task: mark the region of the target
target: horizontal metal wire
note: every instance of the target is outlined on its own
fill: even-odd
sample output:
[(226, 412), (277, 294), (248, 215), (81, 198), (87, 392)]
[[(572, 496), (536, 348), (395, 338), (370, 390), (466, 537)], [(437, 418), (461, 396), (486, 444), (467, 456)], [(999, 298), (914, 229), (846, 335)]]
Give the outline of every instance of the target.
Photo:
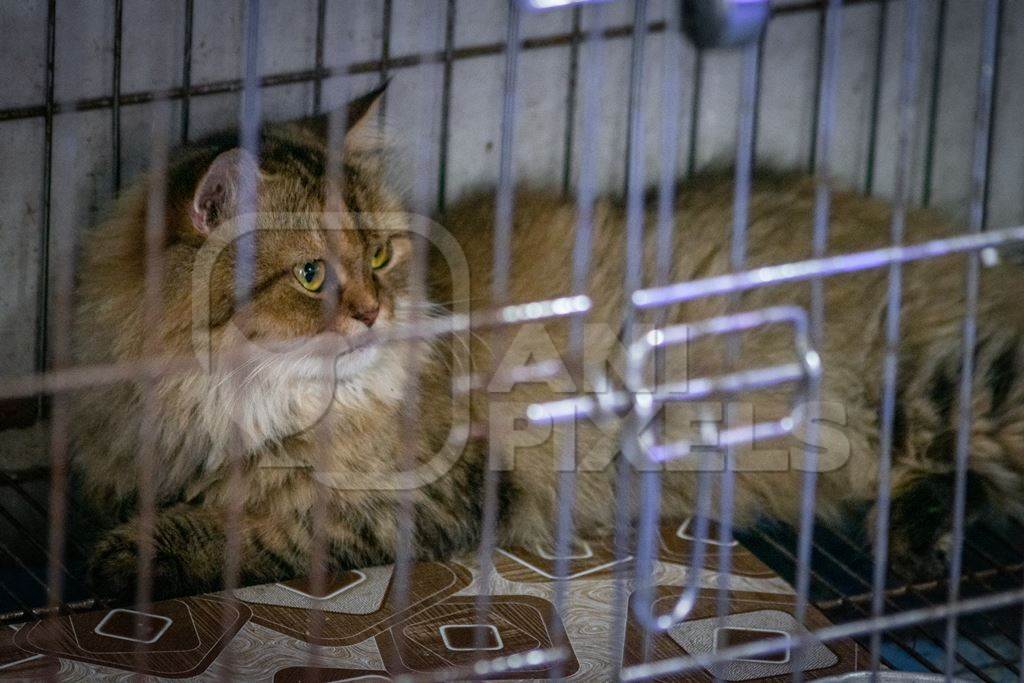
[[(490, 43), (425, 53), (397, 56), (351, 63), (344, 67), (332, 68), (325, 67), (267, 74), (259, 78), (259, 88), (266, 88), (320, 81), (335, 77), (379, 73), (385, 71), (503, 54), (506, 48), (505, 43)], [(121, 106), (143, 104), (161, 100), (170, 100), (238, 92), (244, 90), (244, 78), (213, 81), (188, 87), (177, 87), (121, 94), (116, 100)], [(56, 114), (112, 108), (116, 99), (109, 95), (64, 102), (54, 102), (52, 111)], [(578, 37), (571, 33), (523, 39), (520, 44), (520, 50), (532, 50), (571, 45)], [(0, 121), (42, 117), (48, 112), (45, 104), (0, 109)], [(619, 26), (605, 29), (601, 35), (606, 39), (623, 38), (632, 35), (632, 26)], [(659, 33), (665, 30), (665, 22), (656, 21), (648, 23), (648, 33)]]
[[(503, 54), (506, 49), (504, 43), (489, 43), (458, 48), (355, 62), (340, 68), (315, 67), (310, 69), (281, 72), (262, 76), (258, 85), (264, 88), (322, 81), (337, 76), (368, 74), (397, 69)], [(122, 93), (116, 99), (120, 106), (143, 104), (159, 100), (174, 100), (236, 92), (241, 92), (244, 86), (244, 78), (221, 80), (163, 89)], [(54, 114), (112, 108), (115, 103), (115, 97), (108, 95), (54, 103), (51, 108), (43, 104), (0, 109), (0, 121), (45, 117), (49, 112)], [(522, 39), (520, 49), (525, 51), (571, 45), (580, 39), (580, 34), (562, 33), (556, 35)], [(785, 5), (773, 8), (773, 16), (786, 15), (820, 10), (823, 4), (820, 0), (811, 0), (802, 3)], [(603, 38), (610, 39), (627, 37), (632, 34), (632, 26), (610, 27), (603, 32)], [(649, 33), (660, 33), (666, 29), (665, 21), (653, 21), (648, 24)], [(847, 5), (877, 3), (882, 0), (844, 0)]]
[(1013, 590), (993, 595), (963, 600), (955, 604), (945, 604), (911, 610), (876, 618), (865, 619), (821, 628), (809, 633), (792, 634), (785, 638), (770, 638), (738, 646), (728, 647), (710, 655), (671, 658), (624, 668), (621, 672), (621, 681), (638, 681), (710, 667), (738, 659), (763, 658), (789, 649), (794, 650), (816, 643), (824, 643), (909, 627), (946, 618), (952, 615), (966, 615), (1024, 604), (1024, 590)]
[(673, 284), (662, 287), (645, 289), (634, 292), (631, 298), (633, 305), (640, 309), (650, 309), (702, 298), (741, 292), (756, 288), (851, 273), (883, 267), (896, 263), (905, 263), (958, 254), (970, 253), (1024, 241), (1024, 225), (979, 233), (938, 239), (905, 246), (895, 246), (829, 257), (794, 262)]
[[(343, 347), (326, 349), (313, 353), (310, 357), (334, 357), (338, 352), (372, 346), (426, 340), (453, 334), (584, 314), (590, 310), (591, 302), (587, 296), (572, 296), (522, 304), (517, 304), (474, 313), (472, 318), (466, 314), (434, 317), (411, 324), (397, 325), (386, 333), (365, 332), (355, 336)], [(187, 372), (194, 372), (197, 368), (197, 358), (158, 357), (137, 361), (112, 364), (87, 365), (19, 376), (0, 380), (0, 399), (64, 392), (126, 381), (150, 379)], [(212, 353), (209, 358), (228, 363), (244, 360), (247, 356), (236, 352)], [(455, 379), (460, 386), (473, 382), (472, 376)]]

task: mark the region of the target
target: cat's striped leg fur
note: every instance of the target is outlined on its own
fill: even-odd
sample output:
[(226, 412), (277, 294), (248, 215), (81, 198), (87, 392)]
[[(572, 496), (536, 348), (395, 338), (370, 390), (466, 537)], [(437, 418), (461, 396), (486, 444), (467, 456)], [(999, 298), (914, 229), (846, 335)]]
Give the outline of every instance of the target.
[[(908, 369), (912, 376), (900, 393), (896, 442), (897, 461), (893, 471), (890, 554), (897, 569), (910, 576), (942, 574), (947, 566), (953, 520), (962, 369), (961, 356), (954, 344), (944, 348), (931, 348), (918, 369)], [(965, 521), (968, 525), (983, 518), (997, 521), (1009, 517), (1024, 519), (1024, 485), (1021, 474), (1024, 457), (1024, 353), (1020, 339), (1010, 331), (983, 329), (973, 353), (974, 370), (971, 391), (971, 429), (967, 443), (967, 469), (965, 479)]]

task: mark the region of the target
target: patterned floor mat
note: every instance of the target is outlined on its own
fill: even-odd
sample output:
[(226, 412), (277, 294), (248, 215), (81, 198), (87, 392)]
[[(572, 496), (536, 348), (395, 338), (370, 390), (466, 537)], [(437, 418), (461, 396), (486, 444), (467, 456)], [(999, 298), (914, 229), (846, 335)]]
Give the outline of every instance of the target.
[[(231, 596), (223, 593), (158, 602), (145, 612), (121, 608), (56, 617), (0, 631), (0, 679), (22, 679), (57, 674), (65, 681), (120, 680), (139, 673), (158, 678), (211, 680), (229, 675), (246, 681), (380, 681), (471, 664), (477, 660), (560, 646), (567, 655), (556, 664), (527, 662), (516, 672), (486, 676), (503, 680), (545, 680), (557, 675), (580, 681), (611, 680), (617, 667), (672, 657), (710, 653), (721, 647), (763, 638), (793, 636), (829, 623), (812, 607), (803, 626), (795, 620), (793, 588), (741, 545), (731, 547), (733, 571), (729, 578), (729, 615), (723, 625), (716, 617), (717, 573), (706, 569), (701, 576), (702, 590), (688, 619), (664, 634), (647, 634), (634, 617), (635, 567), (631, 557), (617, 562), (609, 542), (590, 541), (572, 548), (561, 614), (554, 609), (556, 560), (550, 548), (497, 549), (490, 581), (491, 604), (484, 620), (478, 617), (480, 578), (475, 559), (417, 564), (400, 573), (390, 566), (341, 573), (316, 592), (305, 580), (237, 589)], [(691, 544), (685, 526), (662, 529), (659, 555), (653, 574), (655, 611), (668, 611), (683, 587)], [(794, 663), (789, 651), (762, 658), (732, 661), (706, 670), (656, 680), (709, 681), (715, 676), (726, 681), (787, 680)], [(810, 646), (802, 655), (808, 680), (860, 670), (866, 664), (864, 653), (852, 640)], [(629, 610), (624, 634), (613, 634), (612, 625), (625, 608)], [(718, 547), (712, 544), (706, 566), (715, 567)]]

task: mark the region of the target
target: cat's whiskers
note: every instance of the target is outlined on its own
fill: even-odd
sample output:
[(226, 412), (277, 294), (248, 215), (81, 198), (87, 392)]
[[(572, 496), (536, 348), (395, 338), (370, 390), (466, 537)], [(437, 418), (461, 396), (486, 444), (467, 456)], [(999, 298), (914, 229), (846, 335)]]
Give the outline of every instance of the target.
[[(474, 339), (487, 351), (488, 355), (494, 357), (494, 352), (485, 335), (470, 328), (468, 332), (471, 336)], [(467, 352), (469, 348), (468, 343), (464, 339), (463, 342), (466, 346)]]
[(259, 361), (259, 357), (252, 357), (225, 374), (211, 389), (211, 391), (216, 391), (226, 382), (243, 369)]
[(239, 385), (239, 389), (243, 389), (255, 379), (258, 374), (276, 362), (280, 361), (280, 358), (272, 356), (261, 363), (254, 369), (250, 373), (243, 382)]

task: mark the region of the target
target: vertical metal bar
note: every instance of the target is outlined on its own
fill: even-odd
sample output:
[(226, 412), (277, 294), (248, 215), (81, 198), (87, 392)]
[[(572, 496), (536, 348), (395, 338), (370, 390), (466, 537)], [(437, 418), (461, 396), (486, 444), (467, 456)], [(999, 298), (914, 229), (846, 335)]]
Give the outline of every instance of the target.
[[(506, 57), (504, 78), (500, 144), (499, 174), (495, 210), (492, 263), (491, 305), (498, 306), (508, 303), (511, 239), (513, 215), (514, 173), (513, 154), (517, 95), (516, 91), (517, 71), (520, 47), (520, 17), (517, 1), (508, 0), (508, 23), (505, 44)], [(485, 618), (490, 602), (490, 579), (492, 571), (498, 513), (498, 464), (489, 448), (484, 483), (484, 506), (479, 553), (480, 581), (481, 590), (476, 603), (478, 618)]]
[[(966, 492), (972, 419), (972, 397), (979, 286), (980, 254), (972, 253), (967, 256), (967, 271), (965, 281), (965, 314), (963, 323), (962, 364), (959, 392), (959, 409), (956, 445), (956, 468), (953, 511), (952, 545), (950, 553), (950, 577), (948, 601), (953, 606), (959, 599), (966, 506)], [(975, 234), (983, 229), (985, 210), (984, 202), (987, 180), (989, 137), (992, 120), (994, 75), (999, 27), (999, 0), (986, 0), (981, 62), (978, 79), (978, 89), (974, 133), (969, 231)], [(946, 624), (946, 678), (951, 681), (954, 673), (957, 615), (951, 613)]]
[(498, 192), (496, 207), (492, 303), (497, 306), (506, 304), (509, 286), (510, 265), (508, 257), (510, 252), (511, 242), (514, 178), (513, 154), (516, 108), (516, 86), (519, 50), (519, 38), (520, 22), (518, 6), (515, 2), (508, 2), (508, 29), (506, 37), (506, 58), (503, 91), (503, 102), (501, 126)]
[[(159, 329), (163, 275), (163, 254), (166, 220), (166, 192), (167, 134), (170, 110), (170, 102), (162, 101), (152, 105), (158, 109), (152, 119), (150, 172), (147, 178), (148, 183), (145, 230), (144, 319), (147, 333), (143, 343), (144, 355), (148, 358), (156, 357), (160, 352), (158, 335), (155, 331)], [(143, 399), (141, 408), (142, 424), (140, 448), (136, 458), (137, 470), (139, 537), (138, 546), (138, 582), (136, 588), (136, 607), (141, 611), (147, 611), (152, 600), (152, 563), (155, 551), (154, 536), (156, 529), (156, 505), (154, 479), (159, 430), (156, 392), (158, 380), (147, 377), (142, 383)], [(143, 624), (141, 620), (136, 625), (136, 660), (141, 669), (145, 659)]]
[(739, 271), (745, 266), (747, 246), (746, 240), (749, 214), (749, 206), (752, 182), (755, 124), (760, 56), (760, 47), (755, 44), (744, 49), (741, 82), (741, 86), (737, 132), (737, 145), (732, 230), (730, 245), (730, 268), (734, 271)]
[(324, 73), (324, 50), (325, 32), (326, 0), (317, 0), (315, 47), (315, 78), (313, 86), (313, 114), (320, 114), (322, 106), (322, 93)]
[[(678, 167), (678, 146), (681, 105), (680, 68), (682, 64), (680, 13), (674, 12), (666, 20), (667, 26), (663, 39), (661, 86), (659, 177), (656, 222), (656, 251), (654, 281), (656, 287), (670, 282), (676, 254), (674, 240), (676, 225), (676, 179)], [(645, 470), (640, 473), (641, 490), (640, 497), (641, 513), (637, 534), (637, 585), (650, 582), (659, 534), (661, 469)], [(708, 512), (706, 506), (696, 512), (699, 540), (695, 545), (688, 570), (688, 579), (695, 578), (702, 573)], [(649, 655), (652, 630), (645, 624), (654, 596), (649, 589), (639, 607), (645, 616), (641, 623), (644, 627), (642, 658), (645, 662)], [(655, 386), (665, 379), (665, 354), (660, 350), (655, 353)], [(664, 327), (668, 320), (668, 308), (660, 308), (655, 313), (653, 323), (656, 328)], [(707, 490), (709, 475), (701, 468), (697, 475), (696, 485), (701, 493)], [(648, 430), (663, 430), (663, 418), (659, 412), (647, 426)], [(687, 591), (696, 583), (688, 580)], [(699, 500), (707, 498), (698, 493)]]
[[(50, 606), (55, 607), (59, 604), (63, 587), (60, 570), (66, 545), (66, 519), (69, 469), (68, 461), (71, 408), (68, 396), (62, 394), (53, 396), (50, 426), (51, 484), (50, 499), (50, 551), (48, 571), (50, 580)], [(67, 368), (72, 363), (71, 336), (74, 274), (74, 241), (72, 235), (64, 235), (53, 243), (54, 304), (52, 318), (52, 369)]]
[(565, 138), (563, 156), (562, 185), (562, 194), (568, 198), (571, 189), (574, 145), (577, 86), (579, 71), (579, 57), (581, 37), (581, 9), (573, 6), (572, 13), (572, 23), (568, 75), (568, 85), (566, 91)]
[[(889, 266), (885, 337), (885, 355), (883, 361), (883, 382), (880, 439), (878, 498), (876, 505), (871, 615), (876, 618), (883, 616), (885, 605), (885, 584), (888, 561), (889, 524), (891, 504), (892, 441), (894, 433), (902, 291), (902, 264), (894, 263)], [(897, 163), (890, 228), (891, 244), (896, 245), (903, 243), (910, 180), (911, 160), (910, 147), (917, 117), (917, 92), (919, 36), (921, 19), (919, 0), (907, 0), (905, 7), (905, 20), (899, 88), (899, 102), (900, 106), (896, 152)], [(881, 662), (882, 632), (876, 630), (871, 634), (870, 647), (872, 676), (876, 678)]]
[[(625, 220), (626, 238), (623, 284), (624, 295), (628, 296), (642, 286), (644, 225), (644, 131), (643, 72), (646, 41), (648, 4), (646, 0), (636, 0), (635, 4), (630, 62), (630, 74), (627, 119), (626, 173), (625, 178), (626, 212)], [(637, 436), (639, 427), (631, 416), (624, 422), (620, 437), (621, 454), (616, 463), (614, 533), (614, 550), (616, 560), (623, 560), (629, 552), (630, 530), (630, 500), (633, 487), (632, 464), (640, 462)], [(627, 595), (626, 586), (626, 572), (621, 561), (615, 568), (615, 591), (610, 651), (620, 653), (625, 636)], [(630, 343), (635, 335), (636, 312), (633, 306), (627, 306), (624, 312), (622, 324), (622, 338)]]
[[(982, 231), (989, 228), (989, 208), (991, 189), (991, 174), (994, 155), (992, 153), (996, 132), (995, 117), (998, 110), (997, 106), (1000, 86), (1000, 55), (1002, 50), (1005, 9), (1005, 4), (1003, 0), (999, 0), (998, 4), (997, 31), (995, 38), (996, 43), (992, 79), (991, 106), (993, 120), (990, 125), (987, 146), (987, 164), (985, 172), (985, 182), (982, 212)], [(982, 251), (983, 262), (985, 262), (986, 252)]]
[(826, 7), (822, 7), (818, 17), (818, 32), (816, 44), (816, 60), (819, 66), (815, 80), (815, 93), (812, 114), (813, 125), (811, 129), (810, 150), (808, 160), (809, 173), (815, 174), (817, 167), (820, 120), (822, 115), (821, 108), (821, 96), (823, 85), (823, 65), (825, 57), (825, 39), (827, 31), (827, 14)]
[(452, 80), (454, 60), (454, 41), (457, 4), (456, 0), (447, 0), (446, 13), (444, 57), (444, 69), (442, 91), (438, 180), (437, 212), (441, 217), (446, 213), (447, 199), (448, 166), (450, 139), (450, 119), (452, 84)]
[[(680, 117), (682, 106), (680, 69), (683, 59), (680, 40), (679, 12), (673, 12), (667, 22), (666, 31), (662, 38), (663, 42), (661, 85), (662, 98), (660, 115), (661, 119), (656, 239), (655, 286), (660, 286), (668, 283), (672, 275), (675, 241), (676, 178), (678, 170), (678, 142), (680, 135)], [(664, 324), (666, 316), (662, 308), (658, 313), (658, 325)]]
[(182, 79), (182, 93), (180, 131), (180, 138), (181, 144), (186, 144), (189, 138), (190, 120), (191, 85), (192, 55), (193, 28), (194, 18), (194, 0), (185, 0), (185, 16)]
[(933, 187), (935, 144), (937, 131), (938, 109), (941, 92), (942, 73), (948, 6), (947, 0), (939, 0), (938, 9), (938, 18), (934, 48), (935, 52), (932, 67), (931, 91), (930, 95), (927, 125), (927, 136), (925, 153), (922, 202), (924, 206), (930, 206)]
[[(171, 117), (171, 101), (164, 99), (150, 104), (150, 171), (146, 178), (147, 190), (145, 199), (143, 317), (145, 333), (142, 343), (143, 356), (149, 359), (161, 354), (159, 333), (162, 307), (161, 302), (164, 270), (163, 249), (166, 236), (166, 173)], [(155, 477), (160, 434), (157, 395), (158, 377), (143, 377), (138, 385), (142, 393), (140, 441), (135, 463), (136, 469), (138, 534), (137, 580), (135, 598), (136, 609), (145, 612), (149, 610), (152, 599), (152, 566), (154, 555), (157, 512)], [(147, 655), (145, 645), (144, 624), (140, 619), (135, 626), (136, 641), (134, 648), (136, 665), (142, 670)], [(170, 56), (146, 53), (150, 68), (156, 68)]]
[[(815, 208), (812, 247), (813, 258), (823, 257), (826, 249), (828, 236), (832, 178), (830, 158), (832, 130), (834, 123), (835, 100), (841, 31), (842, 2), (834, 0), (829, 0), (823, 15), (823, 37), (818, 82), (818, 100), (816, 104), (816, 119), (813, 167), (815, 176)], [(820, 348), (823, 342), (824, 308), (823, 282), (819, 277), (812, 281), (812, 301), (810, 314), (811, 336), (815, 345)]]
[[(750, 195), (752, 187), (752, 176), (760, 49), (760, 42), (746, 47), (743, 52), (737, 132), (732, 231), (730, 247), (730, 267), (734, 272), (742, 269), (746, 259), (746, 236), (748, 224)], [(729, 602), (729, 578), (731, 567), (732, 524), (735, 493), (735, 448), (730, 446), (725, 449), (724, 468), (721, 479), (720, 510), (720, 537), (719, 572), (721, 576), (717, 598), (717, 613), (720, 620), (728, 614)], [(734, 363), (738, 354), (738, 339), (731, 337), (727, 344), (727, 363)], [(733, 406), (725, 405), (725, 421), (726, 427), (733, 422)], [(730, 308), (736, 301), (732, 296)]]
[[(576, 195), (577, 211), (572, 256), (572, 295), (581, 295), (587, 292), (591, 265), (594, 206), (597, 195), (597, 128), (600, 118), (600, 93), (604, 70), (604, 13), (600, 5), (592, 8), (593, 21), (583, 46), (584, 61), (581, 67), (576, 53), (572, 58), (572, 84), (580, 76), (583, 82), (581, 115), (582, 127), (579, 174)], [(574, 535), (573, 520), (577, 478), (575, 440), (566, 438), (559, 462), (556, 500), (558, 504), (555, 533), (556, 577), (553, 605), (556, 613), (564, 613), (568, 588), (569, 563), (568, 558), (570, 545)], [(584, 321), (582, 317), (576, 316), (569, 321), (568, 365), (576, 371), (574, 382), (583, 387)], [(570, 137), (566, 149), (566, 170), (563, 188), (568, 193), (572, 159), (572, 141)], [(574, 33), (581, 31), (582, 15), (578, 8), (574, 10)], [(574, 114), (570, 114), (566, 124), (574, 125)], [(574, 85), (571, 89), (573, 102), (577, 90)], [(561, 677), (562, 671), (559, 663), (557, 674)], [(563, 469), (571, 463), (571, 470)]]
[(113, 187), (114, 193), (119, 192), (121, 185), (121, 119), (120, 106), (122, 57), (123, 27), (123, 0), (115, 0), (114, 7), (114, 29), (113, 54), (111, 124), (112, 146), (112, 159), (114, 168), (113, 177)]
[(757, 66), (756, 75), (754, 83), (754, 98), (753, 121), (751, 141), (751, 169), (756, 168), (757, 164), (757, 150), (759, 127), (761, 114), (760, 109), (760, 95), (762, 76), (762, 72), (765, 61), (764, 57), (766, 48), (766, 31), (763, 31), (759, 36), (756, 43), (757, 49)]
[[(391, 56), (391, 31), (393, 11), (393, 0), (384, 0), (382, 15), (382, 40), (379, 70), (381, 83), (386, 82), (389, 76), (389, 67)], [(387, 93), (384, 93), (379, 108), (381, 120), (382, 122), (386, 114), (386, 107), (388, 99)]]
[(878, 7), (879, 14), (876, 30), (877, 38), (876, 49), (874, 57), (874, 76), (871, 99), (871, 111), (868, 136), (867, 164), (864, 186), (865, 194), (872, 194), (874, 187), (874, 182), (878, 128), (884, 72), (884, 59), (887, 34), (886, 30), (887, 24), (888, 0), (880, 0)]
[[(38, 253), (39, 265), (37, 284), (37, 316), (35, 334), (35, 370), (40, 373), (46, 371), (48, 358), (47, 339), (47, 327), (49, 304), (49, 269), (48, 264), (50, 247), (52, 184), (55, 55), (56, 0), (49, 0), (47, 9), (45, 98), (43, 164), (43, 182), (41, 190), (41, 211)], [(37, 407), (37, 415), (42, 418), (44, 397), (40, 396)]]
[[(48, 333), (50, 282), (50, 263), (53, 139), (55, 56), (56, 0), (50, 0), (48, 6), (46, 44), (47, 55), (46, 78), (46, 112), (44, 124), (44, 145), (42, 207), (39, 255), (40, 264), (38, 288), (39, 292), (36, 338), (36, 365), (38, 371), (44, 372), (49, 365)], [(60, 604), (63, 586), (60, 570), (65, 545), (64, 522), (66, 511), (66, 450), (62, 449), (58, 433), (61, 419), (65, 420), (64, 428), (66, 429), (66, 409), (61, 396), (53, 396), (50, 442), (51, 472), (49, 517), (48, 572), (48, 607), (55, 608)]]
[[(260, 0), (247, 0), (244, 35), (244, 70), (239, 123), (240, 147), (255, 158), (259, 158), (260, 136), (260, 86), (259, 63), (260, 37)], [(255, 272), (256, 254), (254, 212), (257, 206), (255, 170), (243, 165), (245, 176), (239, 179), (238, 216), (238, 230), (239, 238), (235, 240), (234, 283), (235, 310), (240, 310), (250, 301)], [(240, 493), (243, 483), (242, 453), (240, 449), (229, 455), (229, 489), (236, 492), (231, 498), (232, 503), (226, 512), (225, 551), (223, 570), (223, 583), (226, 591), (230, 591), (237, 586), (241, 568), (240, 564), (244, 541), (240, 529), (244, 508), (244, 496)], [(223, 671), (228, 680), (232, 675), (232, 659), (229, 651)], [(226, 624), (231, 619), (230, 610), (225, 606), (223, 618)]]
[[(413, 491), (402, 489), (397, 492), (398, 503), (397, 508), (395, 567), (393, 580), (397, 609), (401, 610), (408, 604), (412, 564), (416, 557), (414, 516), (416, 512)], [(403, 449), (398, 463), (402, 472), (413, 470), (417, 460), (416, 452), (422, 433), (422, 421), (420, 381), (422, 366), (415, 354), (409, 354), (405, 364), (409, 379), (406, 392), (410, 399), (407, 409), (402, 412)], [(410, 299), (418, 304), (427, 300), (428, 242), (417, 234), (412, 234), (414, 246), (410, 265), (408, 287)], [(436, 98), (444, 96), (429, 86), (430, 81), (424, 78), (415, 106), (421, 117), (420, 122), (412, 125), (413, 130), (421, 130), (428, 139), (440, 119), (441, 102)], [(426, 198), (434, 178), (432, 172), (432, 146), (421, 143), (412, 156), (413, 167), (411, 197)], [(429, 17), (421, 21), (418, 30), (428, 37), (446, 41), (447, 35), (446, 18), (433, 11)], [(417, 214), (410, 217), (410, 222), (425, 232), (431, 227), (428, 221)], [(422, 65), (420, 69), (433, 69), (434, 65)]]
[[(661, 502), (661, 479), (663, 472), (658, 469), (644, 469), (639, 473), (641, 514), (637, 531), (636, 552), (636, 573), (638, 590), (634, 594), (636, 598), (641, 598), (638, 608), (644, 610), (645, 619), (648, 613), (653, 611), (655, 596), (653, 581), (656, 550), (658, 546)], [(690, 578), (699, 576), (703, 569), (703, 551), (705, 544), (702, 537), (696, 544), (698, 550), (691, 555), (692, 564), (687, 568), (688, 580), (687, 590), (692, 582)], [(644, 624), (639, 664), (646, 663), (650, 656), (652, 635), (656, 632)], [(705, 472), (698, 472), (698, 486), (706, 485), (707, 478)], [(650, 424), (647, 429), (660, 427)]]
[[(841, 34), (842, 0), (829, 0), (823, 19), (824, 36), (822, 45), (818, 92), (814, 166), (815, 172), (815, 206), (812, 243), (813, 256), (818, 259), (824, 255), (828, 238), (831, 191), (831, 149)], [(795, 618), (800, 623), (804, 622), (809, 600), (816, 500), (818, 421), (820, 389), (817, 381), (812, 381), (807, 388), (807, 413), (804, 455), (804, 473), (802, 483), (795, 586), (796, 590)], [(824, 341), (825, 298), (822, 278), (815, 278), (811, 283), (810, 335), (814, 346), (821, 349)], [(794, 655), (794, 681), (802, 680), (805, 649), (801, 648)]]
[[(259, 156), (261, 116), (261, 102), (259, 62), (260, 37), (259, 33), (260, 11), (260, 0), (247, 0), (244, 43), (244, 71), (239, 124), (239, 146), (255, 158)], [(235, 298), (238, 303), (248, 302), (254, 275), (254, 254), (252, 239), (239, 239), (235, 268)], [(245, 196), (240, 198), (239, 214), (255, 210), (255, 178), (247, 178), (241, 184)], [(246, 222), (241, 231), (244, 234), (253, 227)]]
[[(324, 211), (329, 216), (336, 212), (345, 211), (344, 190), (345, 174), (343, 170), (344, 164), (346, 127), (348, 122), (346, 107), (330, 112), (327, 119)], [(329, 544), (325, 543), (329, 517), (330, 497), (327, 486), (318, 486), (313, 504), (310, 525), (309, 575), (314, 594), (320, 594), (326, 584), (329, 554)], [(312, 610), (308, 626), (310, 647), (307, 665), (314, 668), (324, 666), (321, 646), (316, 644), (324, 626), (324, 613), (322, 609)], [(339, 304), (339, 293), (337, 288), (332, 288), (321, 304), (325, 317), (334, 315)], [(329, 470), (329, 454), (321, 453), (313, 465), (318, 476)], [(351, 62), (351, 54), (342, 57), (343, 65)], [(345, 91), (343, 101), (350, 100), (349, 93)], [(348, 91), (347, 80), (341, 89)]]
[[(730, 244), (730, 270), (737, 271), (742, 269), (746, 259), (746, 235), (748, 225), (756, 128), (760, 68), (763, 40), (763, 33), (761, 39), (745, 48), (742, 57), (739, 110), (737, 121), (736, 160), (735, 164), (732, 230)], [(727, 446), (724, 451), (724, 466), (720, 480), (719, 581), (716, 599), (716, 614), (719, 626), (723, 626), (729, 611), (729, 588), (732, 556), (732, 526), (735, 492), (736, 450), (734, 446)], [(739, 339), (733, 335), (726, 342), (726, 365), (734, 364), (739, 354)], [(726, 429), (735, 422), (735, 407), (727, 403), (723, 407), (724, 422)], [(733, 309), (738, 301), (737, 296), (729, 296), (729, 310)]]
[[(630, 87), (627, 116), (626, 164), (625, 171), (625, 193), (627, 201), (627, 265), (625, 287), (629, 294), (642, 286), (642, 256), (640, 252), (642, 248), (643, 175), (644, 150), (643, 71), (647, 24), (647, 0), (636, 0), (630, 59)], [(632, 324), (632, 320), (626, 319), (626, 328)]]
[(693, 85), (693, 90), (691, 102), (688, 152), (686, 168), (687, 177), (692, 177), (695, 172), (698, 155), (699, 129), (701, 99), (703, 90), (702, 85), (704, 58), (703, 49), (697, 48), (696, 52), (692, 79)]

